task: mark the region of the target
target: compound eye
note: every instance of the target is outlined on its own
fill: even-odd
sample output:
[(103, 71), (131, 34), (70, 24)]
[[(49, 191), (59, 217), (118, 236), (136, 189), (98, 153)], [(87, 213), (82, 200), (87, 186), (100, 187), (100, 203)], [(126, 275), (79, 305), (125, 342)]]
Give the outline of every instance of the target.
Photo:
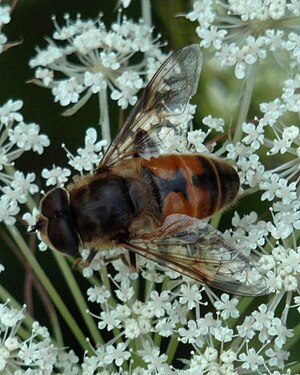
[(74, 228), (71, 217), (69, 216), (64, 216), (62, 217), (54, 218), (48, 221), (48, 237), (50, 242), (55, 249), (59, 251), (68, 255), (72, 255), (74, 256), (79, 254), (79, 238), (77, 233)]
[(69, 209), (69, 201), (68, 192), (64, 189), (60, 188), (56, 188), (45, 195), (41, 202), (41, 214), (47, 218), (50, 219), (56, 216), (66, 210), (68, 211)]
[(47, 244), (48, 242), (52, 248), (68, 255), (79, 255), (79, 246), (80, 240), (72, 219), (72, 215), (69, 203), (69, 195), (67, 189), (57, 188), (48, 193), (41, 201), (41, 211), (42, 215), (46, 220), (47, 224), (45, 233), (48, 238)]

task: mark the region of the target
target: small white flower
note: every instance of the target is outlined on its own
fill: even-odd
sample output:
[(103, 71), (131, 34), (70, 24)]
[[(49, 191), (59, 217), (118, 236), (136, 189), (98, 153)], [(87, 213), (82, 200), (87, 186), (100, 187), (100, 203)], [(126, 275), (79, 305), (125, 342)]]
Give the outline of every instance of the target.
[(227, 327), (220, 327), (216, 328), (212, 328), (211, 332), (214, 336), (216, 340), (223, 342), (229, 342), (232, 340), (234, 332), (233, 330)]
[(208, 116), (207, 116), (202, 119), (202, 123), (209, 127), (209, 128), (214, 129), (219, 132), (224, 132), (224, 127), (225, 123), (224, 119), (220, 118), (215, 118), (210, 115)]
[(198, 21), (200, 25), (206, 26), (206, 27), (213, 22), (215, 15), (213, 9), (213, 4), (211, 0), (196, 0), (198, 1), (193, 1), (193, 11), (189, 12), (186, 17), (190, 20), (193, 21)]
[[(130, 339), (133, 340), (140, 336), (141, 334), (141, 330), (138, 323), (136, 319), (131, 318), (129, 319), (125, 319), (124, 324), (124, 333), (125, 337)], [(152, 326), (150, 325), (149, 325), (150, 327)], [(150, 329), (151, 331), (151, 328)]]
[(101, 52), (100, 55), (101, 61), (104, 67), (107, 68), (114, 70), (116, 70), (120, 67), (120, 63), (117, 61), (117, 57), (116, 53), (112, 52), (108, 53), (104, 52)]
[(191, 285), (193, 286), (187, 285), (181, 285), (180, 291), (179, 295), (181, 296), (179, 299), (179, 303), (183, 305), (187, 304), (188, 309), (190, 310), (194, 308), (195, 308), (195, 306), (199, 304), (202, 299), (202, 295), (201, 293), (202, 289), (200, 289), (198, 285)]
[(130, 5), (131, 1), (132, 0), (119, 0), (119, 4), (124, 8), (126, 8)]
[(56, 45), (50, 44), (46, 49), (42, 50), (37, 49), (38, 53), (36, 57), (31, 59), (29, 63), (30, 67), (33, 68), (40, 66), (45, 67), (54, 63), (62, 58), (64, 54), (63, 49), (55, 46)]
[(159, 348), (155, 347), (151, 347), (148, 341), (147, 340), (144, 344), (144, 348), (138, 351), (138, 353), (143, 359), (146, 363), (149, 363), (148, 369), (153, 372), (157, 373), (157, 370), (165, 370), (163, 366), (164, 362), (168, 361), (167, 360), (167, 355), (165, 354), (160, 354)]
[(274, 311), (268, 311), (267, 305), (263, 304), (258, 307), (258, 311), (254, 311), (252, 314), (253, 319), (254, 317), (253, 328), (256, 330), (261, 330), (265, 327), (268, 328), (271, 326), (274, 315)]
[(29, 194), (34, 194), (38, 192), (38, 187), (37, 185), (32, 183), (35, 179), (35, 174), (33, 173), (28, 173), (25, 177), (24, 173), (20, 172), (21, 171), (16, 171), (14, 175), (14, 178), (11, 184), (11, 187), (17, 191), (22, 196)]
[(106, 347), (106, 351), (104, 360), (106, 364), (109, 364), (113, 362), (115, 363), (115, 365), (119, 367), (122, 366), (123, 362), (128, 360), (131, 356), (130, 352), (125, 350), (127, 346), (123, 343), (118, 343), (116, 349), (113, 345), (109, 345)]
[[(265, 354), (270, 358), (268, 362), (269, 362), (270, 366), (283, 370), (285, 361), (288, 360), (289, 356), (289, 352), (285, 351), (282, 350), (276, 347), (274, 349), (270, 348), (266, 350)], [(280, 375), (279, 372), (278, 375)]]
[(171, 305), (169, 301), (169, 295), (168, 291), (164, 291), (159, 295), (157, 291), (152, 291), (150, 295), (150, 299), (148, 303), (147, 304), (148, 309), (154, 313), (157, 318), (161, 317), (164, 315), (165, 311), (171, 307)]
[(12, 129), (9, 129), (9, 137), (11, 142), (15, 143), (20, 149), (24, 149), (25, 151), (32, 150), (38, 154), (42, 154), (44, 150), (44, 147), (48, 147), (50, 143), (49, 138), (45, 135), (39, 135), (40, 127), (36, 123), (26, 124), (22, 122), (16, 126)]
[(247, 353), (242, 353), (239, 355), (239, 359), (243, 362), (242, 367), (242, 368), (247, 369), (249, 369), (253, 371), (256, 371), (259, 367), (261, 365), (264, 363), (264, 359), (263, 356), (259, 355), (254, 348), (249, 348), (251, 349), (247, 350)]
[(71, 174), (70, 170), (66, 168), (57, 167), (53, 166), (52, 170), (49, 170), (45, 168), (42, 171), (42, 177), (47, 180), (46, 182), (46, 186), (62, 186), (66, 181), (67, 183), (68, 178)]
[(15, 224), (16, 220), (15, 216), (19, 213), (20, 209), (17, 204), (18, 203), (14, 200), (10, 200), (10, 198), (4, 195), (3, 194), (0, 198), (0, 223), (3, 222), (7, 225), (11, 225)]
[(279, 318), (274, 318), (272, 322), (272, 326), (268, 329), (268, 333), (272, 336), (276, 336), (275, 340), (275, 344), (277, 348), (282, 349), (283, 345), (286, 343), (287, 339), (288, 338), (293, 336), (293, 334), (292, 330), (288, 329)]
[(266, 38), (265, 41), (266, 45), (269, 45), (269, 49), (273, 52), (277, 50), (277, 49), (281, 49), (285, 48), (285, 43), (286, 43), (283, 37), (284, 37), (284, 33), (282, 30), (278, 30), (271, 29), (267, 30), (266, 30), (265, 34)]
[(107, 87), (107, 83), (103, 74), (100, 72), (97, 73), (85, 72), (84, 79), (84, 83), (86, 87), (91, 87), (91, 89), (94, 94), (106, 89)]
[(168, 337), (174, 334), (176, 326), (176, 320), (178, 319), (170, 319), (162, 318), (164, 319), (160, 319), (158, 323), (156, 324), (155, 329), (158, 333), (159, 331), (160, 336), (164, 337)]
[(14, 121), (19, 122), (23, 121), (23, 116), (18, 111), (22, 108), (23, 104), (22, 100), (14, 101), (10, 99), (7, 103), (0, 107), (0, 122), (5, 125), (8, 125), (9, 123)]
[(196, 152), (198, 153), (209, 152), (204, 144), (204, 141), (207, 136), (207, 133), (206, 133), (201, 130), (194, 130), (196, 131), (192, 131), (188, 132), (188, 136), (187, 138), (189, 143), (194, 146)]
[(107, 303), (107, 301), (110, 297), (111, 295), (108, 289), (104, 286), (98, 287), (100, 286), (95, 286), (93, 287), (92, 287), (87, 290), (88, 300), (92, 302), (96, 302), (100, 304)]
[(36, 77), (39, 81), (40, 79), (46, 87), (51, 86), (49, 85), (53, 82), (54, 76), (54, 72), (48, 69), (41, 68), (37, 68), (36, 73)]
[(260, 184), (260, 188), (265, 191), (262, 195), (261, 199), (262, 201), (268, 199), (266, 200), (272, 201), (274, 198), (278, 190), (279, 185), (278, 187), (279, 175), (277, 174), (272, 174), (266, 173), (263, 179)]
[(118, 317), (117, 311), (113, 310), (109, 312), (103, 311), (100, 314), (100, 319), (98, 323), (98, 328), (101, 330), (105, 328), (109, 331), (111, 331), (114, 327), (119, 328), (120, 326), (121, 321)]
[(255, 126), (254, 124), (250, 123), (243, 123), (242, 128), (244, 132), (248, 134), (247, 136), (243, 138), (243, 142), (248, 145), (250, 144), (251, 146), (254, 150), (258, 150), (263, 143), (264, 139), (264, 129), (261, 125)]
[(96, 168), (100, 161), (103, 154), (102, 152), (107, 143), (105, 140), (97, 141), (97, 133), (94, 128), (90, 128), (86, 130), (85, 143), (85, 147), (77, 149), (78, 155), (74, 156), (64, 147), (67, 152), (67, 156), (69, 159), (69, 163), (72, 167), (81, 172), (85, 170), (91, 172)]
[(76, 103), (79, 99), (80, 94), (84, 89), (84, 87), (77, 81), (75, 77), (71, 77), (70, 79), (60, 81), (52, 90), (54, 97), (55, 102), (59, 101), (62, 106), (66, 106), (70, 104), (71, 103)]
[(224, 320), (230, 318), (228, 317), (234, 318), (238, 318), (239, 316), (239, 312), (237, 308), (236, 307), (239, 303), (238, 299), (235, 298), (229, 299), (229, 295), (223, 293), (221, 296), (221, 300), (217, 300), (214, 304), (217, 310), (221, 311), (221, 316)]
[(236, 360), (237, 356), (237, 353), (234, 351), (230, 349), (226, 351), (223, 351), (220, 356), (221, 361), (225, 363), (231, 363)]
[(276, 98), (276, 99), (268, 103), (261, 103), (260, 105), (260, 109), (264, 114), (264, 116), (259, 120), (262, 125), (274, 125), (279, 117), (281, 117), (286, 110), (286, 107), (284, 103), (278, 98)]
[(124, 87), (120, 90), (116, 90), (112, 91), (111, 95), (111, 99), (116, 100), (118, 104), (123, 110), (127, 108), (128, 104), (133, 105), (135, 104), (137, 100), (137, 96), (135, 96), (136, 92), (136, 90), (131, 87)]
[(212, 45), (213, 45), (215, 49), (220, 49), (223, 41), (228, 31), (224, 30), (218, 30), (216, 26), (212, 26), (208, 28), (204, 27), (197, 27), (196, 31), (198, 35), (202, 40), (200, 43), (200, 47), (208, 48)]
[(123, 279), (120, 287), (116, 292), (117, 297), (123, 302), (127, 302), (130, 301), (134, 294), (134, 289), (130, 286), (129, 285), (129, 280), (127, 279)]
[(188, 329), (184, 328), (179, 328), (178, 331), (179, 335), (181, 336), (180, 341), (182, 341), (184, 343), (195, 343), (197, 338), (199, 337), (201, 333), (197, 326), (196, 322), (192, 320), (189, 320), (187, 326)]

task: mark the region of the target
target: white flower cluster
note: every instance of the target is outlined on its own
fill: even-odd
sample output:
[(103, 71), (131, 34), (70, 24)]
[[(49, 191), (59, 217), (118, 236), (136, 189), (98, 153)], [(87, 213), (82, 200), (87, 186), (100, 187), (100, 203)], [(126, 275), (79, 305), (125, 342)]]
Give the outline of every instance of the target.
[[(85, 144), (84, 148), (79, 148), (75, 156), (68, 150), (64, 144), (62, 146), (65, 150), (67, 156), (69, 160), (69, 165), (76, 171), (81, 173), (84, 172), (88, 172), (93, 173), (100, 161), (103, 155), (103, 149), (107, 143), (105, 140), (97, 141), (97, 131), (93, 128), (86, 129)], [(69, 169), (69, 168), (57, 166), (54, 165), (52, 169), (43, 168), (41, 175), (46, 181), (46, 186), (62, 186), (68, 182), (71, 174), (77, 173)]]
[[(299, 175), (300, 157), (300, 148), (299, 125), (295, 123), (287, 124), (287, 119), (292, 118), (293, 112), (299, 113), (300, 107), (297, 103), (297, 91), (290, 89), (288, 96), (286, 86), (297, 88), (298, 74), (294, 80), (284, 81), (283, 95), (270, 103), (262, 103), (260, 107), (263, 114), (261, 118), (257, 118), (255, 123), (248, 122), (242, 124), (244, 135), (241, 140), (234, 145), (227, 145), (228, 156), (234, 160), (238, 168), (241, 181), (243, 185), (244, 194), (252, 190), (260, 190), (261, 194), (260, 200), (270, 202), (269, 208), (271, 215), (268, 220), (257, 220), (257, 214), (254, 212), (241, 218), (236, 213), (232, 224), (237, 227), (233, 235), (238, 244), (249, 251), (258, 248), (262, 249), (266, 246), (270, 246), (273, 254), (263, 256), (260, 261), (269, 279), (269, 286), (271, 291), (278, 291), (282, 288), (286, 291), (299, 291), (300, 270), (299, 249), (297, 245), (297, 240), (300, 227)], [(280, 241), (280, 244), (274, 245), (274, 241)], [(284, 241), (291, 241), (289, 245)], [(272, 166), (267, 169), (265, 165)]]
[(15, 216), (20, 212), (19, 204), (26, 203), (28, 194), (35, 194), (38, 190), (37, 185), (33, 183), (36, 174), (32, 173), (25, 174), (19, 171), (15, 171), (13, 175), (7, 173), (7, 169), (14, 165), (14, 160), (20, 157), (26, 151), (31, 150), (41, 155), (45, 147), (49, 146), (50, 142), (47, 136), (39, 134), (39, 125), (32, 123), (28, 124), (23, 121), (23, 116), (19, 111), (23, 104), (21, 100), (15, 101), (10, 100), (0, 108), (0, 182), (1, 186), (0, 205), (0, 221), (8, 225), (14, 224), (16, 220)]
[(23, 340), (16, 334), (25, 319), (24, 308), (21, 311), (9, 306), (9, 301), (4, 304), (0, 304), (0, 340), (1, 344), (0, 357), (0, 373), (10, 375), (21, 375), (25, 374), (38, 375), (38, 374), (49, 375), (56, 373), (75, 375), (78, 374), (78, 367), (77, 365), (78, 359), (72, 350), (68, 352), (54, 346), (51, 341), (51, 337), (48, 331), (45, 327), (40, 326), (38, 322), (34, 322), (27, 338)]
[[(85, 21), (78, 16), (77, 20), (73, 22), (65, 15), (66, 26), (60, 28), (54, 19), (56, 30), (53, 35), (55, 42), (51, 40), (47, 48), (42, 50), (38, 49), (37, 54), (30, 62), (30, 66), (36, 69), (35, 74), (36, 82), (51, 89), (55, 101), (64, 106), (76, 103), (74, 110), (79, 108), (94, 94), (106, 93), (109, 88), (111, 93), (110, 97), (117, 102), (123, 110), (136, 102), (137, 98), (136, 94), (144, 84), (143, 75), (147, 76), (152, 73), (154, 63), (158, 58), (162, 59), (161, 53), (157, 46), (153, 43), (152, 30), (142, 22), (134, 23), (124, 17), (111, 25), (111, 29), (107, 29), (99, 16), (98, 20), (94, 21), (89, 20)], [(144, 53), (147, 57), (142, 64), (129, 65), (129, 60), (135, 53)], [(65, 75), (65, 79), (61, 79), (61, 74)], [(55, 78), (57, 73), (59, 77)]]
[(69, 159), (69, 164), (76, 170), (80, 172), (87, 171), (91, 173), (93, 172), (99, 163), (103, 155), (103, 150), (107, 143), (105, 140), (97, 141), (97, 133), (94, 128), (90, 128), (86, 130), (85, 143), (85, 147), (77, 150), (78, 155), (74, 156), (67, 150), (67, 156)]
[(235, 74), (238, 79), (242, 79), (246, 77), (246, 72), (247, 68), (261, 60), (266, 58), (267, 54), (279, 50), (288, 52), (291, 68), (297, 68), (300, 62), (299, 43), (300, 38), (297, 27), (299, 22), (300, 12), (299, 1), (297, 0), (290, 2), (278, 0), (273, 1), (265, 0), (231, 0), (227, 2), (218, 2), (211, 0), (202, 0), (193, 2), (193, 11), (187, 14), (187, 18), (198, 23), (196, 31), (201, 40), (200, 45), (204, 48), (209, 48), (214, 51), (216, 57), (222, 66), (235, 66)]
[[(275, 370), (282, 370), (289, 355), (282, 347), (293, 334), (277, 316), (264, 303), (247, 316), (235, 328), (228, 328), (227, 320), (240, 318), (239, 300), (235, 298), (230, 299), (229, 294), (222, 294), (220, 299), (195, 283), (183, 282), (175, 272), (166, 272), (170, 277), (168, 284), (152, 263), (142, 260), (143, 268), (142, 274), (147, 286), (145, 296), (141, 300), (137, 286), (138, 275), (129, 271), (122, 261), (118, 260), (112, 263), (113, 269), (110, 283), (105, 282), (102, 286), (93, 286), (87, 292), (89, 300), (100, 305), (100, 314), (91, 313), (98, 321), (98, 328), (106, 337), (111, 332), (119, 332), (116, 336), (97, 349), (93, 348), (94, 355), (85, 357), (82, 367), (84, 375), (91, 375), (97, 372), (119, 374), (118, 370), (114, 372), (113, 366), (121, 368), (123, 364), (131, 362), (132, 370), (130, 374), (184, 374), (216, 373), (225, 375), (242, 373), (246, 370), (263, 373), (284, 374)], [(173, 357), (175, 352), (182, 353), (183, 347), (193, 352), (192, 359), (183, 371), (170, 365), (166, 361), (172, 361), (172, 357), (166, 355), (161, 352), (159, 344), (163, 338), (168, 345)], [(217, 313), (203, 313), (207, 308), (205, 297), (207, 291)], [(257, 352), (255, 344), (258, 339), (262, 348)], [(165, 287), (158, 293), (160, 283), (164, 283)], [(211, 343), (220, 343), (219, 349)], [(113, 297), (112, 287), (117, 298)], [(133, 342), (139, 342), (138, 346), (133, 345)]]
[[(296, 0), (291, 2), (279, 1), (238, 1), (232, 0), (227, 3), (207, 0), (193, 2), (193, 10), (187, 15), (187, 19), (198, 22), (196, 32), (201, 37), (200, 45), (210, 49), (211, 54), (216, 57), (220, 66), (235, 66), (236, 77), (240, 79), (245, 78), (245, 89), (240, 93), (246, 98), (251, 96), (255, 79), (255, 73), (258, 69), (260, 60), (272, 56), (281, 67), (286, 66), (282, 73), (276, 72), (283, 82), (280, 96), (259, 104), (261, 115), (256, 115), (253, 121), (249, 120), (249, 102), (240, 104), (246, 106), (243, 116), (246, 120), (236, 124), (242, 131), (237, 130), (234, 135), (234, 142), (226, 141), (216, 154), (227, 153), (227, 157), (233, 160), (240, 176), (242, 197), (257, 191), (261, 192), (260, 200), (269, 202), (269, 217), (265, 220), (257, 220), (257, 212), (241, 217), (236, 212), (232, 223), (236, 228), (232, 236), (237, 246), (248, 252), (270, 246), (273, 254), (260, 259), (268, 276), (271, 290), (278, 291), (282, 288), (287, 291), (299, 291), (300, 280), (298, 256), (299, 250), (297, 243), (300, 227), (299, 185), (300, 181), (300, 141), (299, 120), (296, 116), (300, 113), (299, 42), (300, 2)], [(281, 248), (283, 264), (276, 249)], [(288, 69), (288, 79), (284, 77)], [(203, 140), (199, 139), (199, 144), (203, 144), (204, 135)], [(274, 242), (279, 241), (275, 246)]]

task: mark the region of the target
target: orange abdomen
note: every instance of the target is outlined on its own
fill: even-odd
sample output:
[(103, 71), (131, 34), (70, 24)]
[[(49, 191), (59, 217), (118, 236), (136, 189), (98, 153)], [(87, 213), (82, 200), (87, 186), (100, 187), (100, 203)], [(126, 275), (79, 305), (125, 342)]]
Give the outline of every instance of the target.
[(208, 217), (226, 205), (232, 202), (236, 196), (239, 188), (239, 178), (232, 166), (225, 161), (202, 155), (163, 155), (149, 160), (142, 159), (142, 166), (151, 172), (155, 184), (158, 192), (162, 216), (162, 220), (171, 214), (185, 214), (193, 217), (202, 218)]

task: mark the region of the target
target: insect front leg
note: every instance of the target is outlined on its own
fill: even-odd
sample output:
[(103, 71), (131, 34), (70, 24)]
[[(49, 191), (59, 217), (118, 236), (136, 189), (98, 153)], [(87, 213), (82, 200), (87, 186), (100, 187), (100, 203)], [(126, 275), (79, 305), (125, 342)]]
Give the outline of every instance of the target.
[[(113, 256), (104, 257), (103, 260), (106, 266), (107, 265), (114, 261), (121, 259), (124, 264), (134, 272), (135, 270), (136, 272), (136, 258), (134, 253), (130, 252), (128, 257), (127, 254), (120, 254)], [(88, 257), (84, 262), (80, 259), (75, 260), (74, 265), (73, 263), (73, 268), (77, 268), (78, 266), (79, 265), (84, 266), (88, 266), (91, 264), (97, 253), (97, 251), (93, 250), (91, 250), (89, 255)]]
[(128, 254), (122, 254), (121, 253), (120, 258), (123, 262), (129, 269), (132, 272), (136, 272), (137, 268), (136, 261), (136, 254), (130, 251), (128, 251)]

